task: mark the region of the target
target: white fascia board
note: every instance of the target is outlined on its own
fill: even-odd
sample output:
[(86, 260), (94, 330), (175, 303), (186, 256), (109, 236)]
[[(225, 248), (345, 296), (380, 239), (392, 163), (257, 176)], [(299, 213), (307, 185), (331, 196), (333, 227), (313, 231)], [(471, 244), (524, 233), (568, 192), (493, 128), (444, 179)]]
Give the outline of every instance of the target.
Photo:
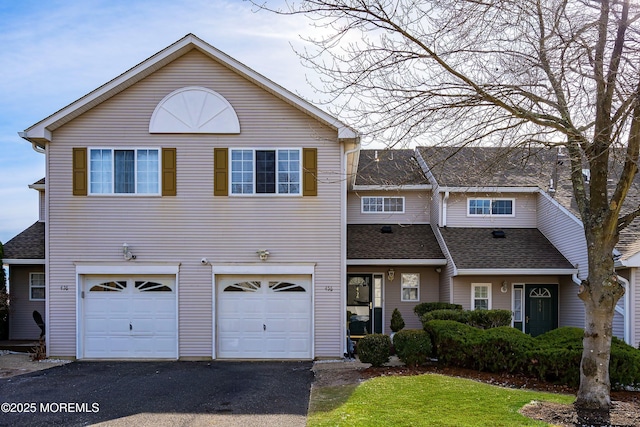
[(616, 261), (616, 267), (626, 267), (631, 268), (636, 267), (640, 267), (640, 252), (638, 252), (628, 258)]
[(419, 184), (417, 185), (353, 185), (352, 191), (420, 191), (431, 190), (433, 186), (426, 184)]
[(438, 188), (438, 192), (446, 192), (446, 191), (458, 193), (525, 193), (535, 193), (541, 190), (539, 187), (476, 187), (472, 186), (466, 187), (454, 187), (442, 186)]
[(392, 265), (396, 266), (409, 265), (416, 266), (414, 265), (435, 266), (442, 266), (447, 264), (447, 261), (444, 259), (347, 259), (347, 265), (363, 265), (367, 266), (374, 265)]
[(476, 275), (484, 275), (482, 276), (491, 275), (570, 275), (578, 273), (578, 269), (457, 269), (457, 276)]
[(212, 264), (211, 267), (213, 274), (220, 275), (220, 274), (241, 275), (272, 275), (276, 274), (281, 275), (314, 275), (316, 263), (310, 263), (291, 264), (285, 263), (263, 263), (249, 263), (227, 264)]
[(189, 34), (181, 39), (110, 81), (39, 122), (19, 134), (22, 138), (42, 146), (47, 142), (51, 142), (51, 132), (64, 123), (129, 87), (143, 78), (151, 74), (162, 66), (181, 56), (193, 48), (197, 49), (303, 111), (337, 130), (339, 139), (359, 139), (360, 135), (354, 130), (327, 113), (222, 52), (192, 34)]
[(2, 259), (2, 264), (11, 265), (42, 265), (46, 264), (46, 260), (44, 259)]
[(142, 264), (129, 262), (114, 263), (86, 262), (75, 262), (76, 274), (147, 274), (151, 275), (178, 274), (181, 263), (146, 263)]

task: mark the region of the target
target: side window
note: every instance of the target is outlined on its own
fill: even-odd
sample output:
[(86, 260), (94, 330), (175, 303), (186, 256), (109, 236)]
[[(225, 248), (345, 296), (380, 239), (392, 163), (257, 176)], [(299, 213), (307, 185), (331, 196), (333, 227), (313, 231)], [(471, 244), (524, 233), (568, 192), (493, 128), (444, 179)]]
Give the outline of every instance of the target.
[(472, 302), (471, 306), (472, 310), (485, 309), (491, 309), (491, 284), (485, 284), (472, 284), (471, 290), (472, 294)]
[(416, 302), (420, 300), (419, 289), (420, 291), (420, 275), (416, 273), (403, 273), (401, 276), (401, 301), (406, 302)]
[(29, 278), (29, 293), (31, 301), (45, 301), (45, 290), (46, 286), (45, 277), (45, 273), (30, 273)]

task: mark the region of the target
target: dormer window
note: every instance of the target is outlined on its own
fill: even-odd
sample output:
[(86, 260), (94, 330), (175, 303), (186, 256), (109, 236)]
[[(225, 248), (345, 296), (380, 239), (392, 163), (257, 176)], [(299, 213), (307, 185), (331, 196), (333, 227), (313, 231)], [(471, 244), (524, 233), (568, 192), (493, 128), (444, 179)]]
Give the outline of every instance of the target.
[(515, 216), (514, 207), (515, 199), (473, 199), (471, 198), (467, 200), (468, 207), (467, 212), (468, 216)]

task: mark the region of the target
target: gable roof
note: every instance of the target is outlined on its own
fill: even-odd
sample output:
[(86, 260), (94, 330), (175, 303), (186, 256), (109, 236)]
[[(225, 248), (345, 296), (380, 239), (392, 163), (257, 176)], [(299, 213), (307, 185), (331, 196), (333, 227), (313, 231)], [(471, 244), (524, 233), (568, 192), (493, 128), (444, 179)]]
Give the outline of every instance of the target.
[(557, 162), (557, 150), (534, 148), (527, 150), (520, 148), (486, 147), (418, 147), (417, 151), (426, 164), (429, 172), (440, 186), (445, 187), (538, 187), (544, 189), (549, 189), (550, 180), (554, 175)]
[(355, 180), (355, 186), (368, 185), (385, 187), (394, 186), (413, 186), (418, 185), (422, 186), (429, 185), (429, 183), (417, 160), (413, 149), (403, 149), (399, 150), (360, 150), (359, 157), (357, 174)]
[(327, 125), (337, 130), (339, 139), (359, 139), (359, 134), (354, 130), (327, 113), (222, 52), (192, 34), (186, 36), (110, 81), (39, 122), (19, 133), (21, 137), (40, 147), (51, 141), (51, 132), (101, 103), (140, 81), (157, 70), (192, 50), (196, 49), (286, 102)]
[(482, 274), (483, 270), (492, 275), (497, 270), (511, 270), (526, 274), (526, 270), (534, 270), (539, 273), (550, 274), (570, 274), (578, 271), (546, 238), (537, 228), (511, 228), (499, 229), (506, 234), (502, 239), (493, 236), (494, 228), (441, 228), (440, 231), (456, 267), (460, 273), (472, 274)]
[[(446, 260), (429, 224), (397, 225), (373, 224), (348, 224), (347, 229), (347, 260), (394, 260), (400, 264), (399, 260), (414, 261), (420, 261), (425, 264), (436, 265), (444, 265)], [(382, 227), (389, 227), (390, 232), (382, 232)]]
[(16, 236), (4, 244), (4, 256), (3, 260), (9, 264), (8, 260), (45, 260), (45, 222), (36, 222)]

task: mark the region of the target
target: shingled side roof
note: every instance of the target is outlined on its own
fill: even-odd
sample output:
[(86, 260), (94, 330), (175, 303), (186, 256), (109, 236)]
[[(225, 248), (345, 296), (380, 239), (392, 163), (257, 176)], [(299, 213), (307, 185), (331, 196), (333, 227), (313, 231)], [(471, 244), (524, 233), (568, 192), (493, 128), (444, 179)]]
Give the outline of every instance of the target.
[(428, 185), (429, 183), (415, 157), (415, 151), (411, 149), (404, 149), (400, 150), (360, 150), (357, 175), (355, 181), (355, 185), (399, 186), (414, 185)]
[(530, 228), (509, 228), (501, 229), (505, 234), (505, 238), (495, 238), (492, 233), (496, 229), (490, 228), (441, 228), (440, 230), (449, 251), (458, 269), (573, 269), (574, 267), (546, 238), (538, 229)]
[(402, 225), (390, 225), (391, 233), (383, 233), (381, 230), (384, 224), (348, 224), (347, 229), (347, 259), (371, 259), (408, 260), (412, 259), (421, 260), (442, 260), (442, 264), (446, 263), (445, 258), (438, 244), (430, 225), (426, 224)]
[(37, 222), (4, 244), (4, 259), (8, 260), (27, 259), (45, 259), (45, 222)]

